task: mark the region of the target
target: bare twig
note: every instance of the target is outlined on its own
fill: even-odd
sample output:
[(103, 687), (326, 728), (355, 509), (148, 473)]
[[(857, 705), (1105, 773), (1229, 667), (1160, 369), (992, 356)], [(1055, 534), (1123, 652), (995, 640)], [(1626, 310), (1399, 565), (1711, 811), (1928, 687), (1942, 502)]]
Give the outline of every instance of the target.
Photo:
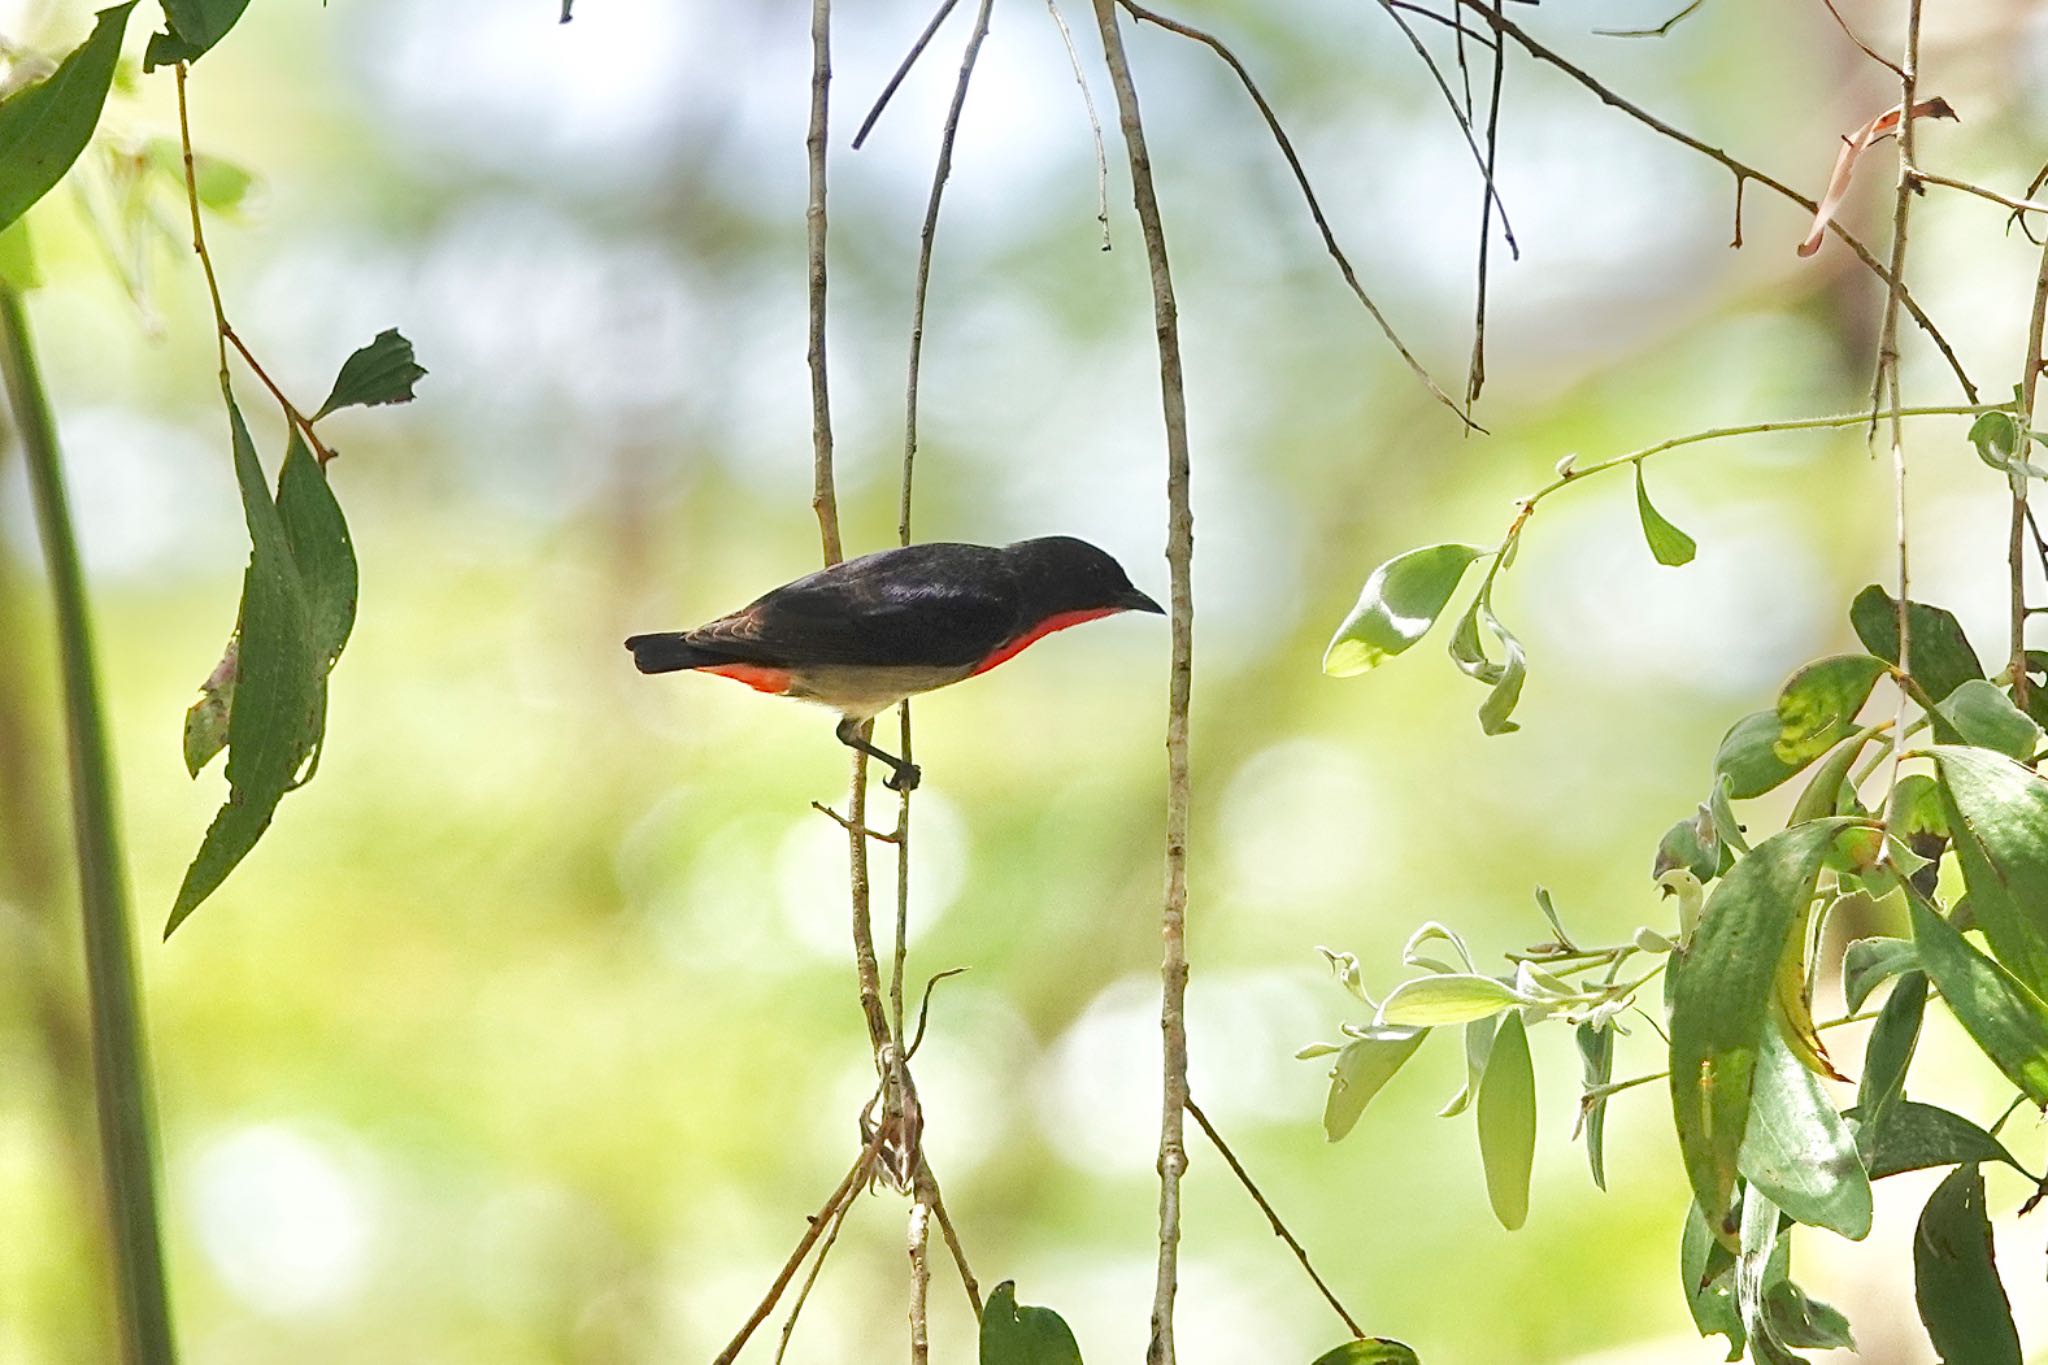
[[(2025, 708), (2030, 681), (2027, 670), (2024, 631), (2027, 614), (2025, 598), (2025, 532), (2031, 519), (2026, 475), (2015, 473), (2010, 478), (2011, 510), (2008, 547), (2010, 626), (2010, 657), (2014, 702)], [(2048, 327), (2048, 247), (2044, 247), (2029, 318), (2028, 340), (2019, 389), (2019, 413), (2022, 426), (2021, 444), (2026, 445), (2032, 425), (2038, 385), (2043, 363), (2044, 327)], [(2044, 551), (2044, 572), (2048, 572), (2048, 551)], [(2037, 527), (2035, 543), (2040, 544)]]
[(930, 1277), (928, 1254), (930, 1210), (924, 1202), (914, 1202), (909, 1212), (906, 1241), (910, 1267), (910, 1297), (908, 1313), (910, 1328), (910, 1365), (928, 1365), (929, 1357), (927, 1302)]
[(1636, 29), (1592, 29), (1594, 35), (1622, 38), (1660, 38), (1668, 35), (1674, 27), (1699, 9), (1705, 0), (1692, 0), (1682, 8), (1656, 27)]
[(1217, 1130), (1193, 1099), (1189, 1097), (1186, 1108), (1268, 1220), (1274, 1233), (1287, 1245), (1319, 1292), (1355, 1337), (1363, 1339), (1367, 1334), (1313, 1267), (1305, 1249), (1287, 1227)]
[(1469, 41), (1490, 49), (1497, 49), (1499, 45), (1497, 40), (1491, 36), (1471, 28), (1455, 18), (1438, 12), (1411, 0), (1381, 0), (1395, 9), (1414, 14), (1454, 30), (1460, 42)]
[(731, 1365), (753, 1333), (768, 1316), (814, 1244), (827, 1229), (845, 1203), (849, 1202), (873, 1166), (886, 1130), (878, 1128), (839, 1184), (817, 1213), (809, 1218), (806, 1230), (763, 1298), (726, 1348), (713, 1360), (713, 1365)]
[[(1486, 133), (1486, 150), (1483, 170), (1488, 188), (1483, 195), (1478, 248), (1474, 338), (1469, 367), (1466, 399), (1468, 413), (1480, 396), (1485, 380), (1485, 342), (1491, 232), (1491, 214), (1496, 200), (1493, 188), (1497, 158), (1499, 121), (1506, 54), (1497, 44), (1494, 51)], [(1505, 212), (1502, 229), (1506, 229)]]
[(941, 0), (936, 11), (886, 84), (860, 126), (851, 145), (856, 150), (860, 149), (869, 133), (910, 70), (919, 59), (939, 28), (957, 4), (959, 0)]
[[(811, 381), (814, 459), (813, 509), (819, 522), (824, 561), (828, 567), (844, 559), (837, 511), (826, 346), (827, 266), (827, 158), (829, 125), (830, 45), (830, 0), (812, 0), (811, 24), (812, 64), (810, 111), (806, 142), (808, 171), (807, 229), (808, 365)], [(864, 788), (865, 756), (856, 752), (856, 794)], [(859, 823), (863, 812), (855, 807), (850, 816)]]
[(1913, 167), (1910, 173), (1915, 181), (1961, 191), (2004, 206), (2015, 215), (2027, 213), (2048, 213), (2048, 205), (2026, 199), (2015, 199), (1990, 188)]
[[(1381, 6), (1401, 30), (1434, 79), (1459, 125), (1475, 165), (1482, 174), (1487, 199), (1499, 210), (1503, 235), (1512, 253), (1519, 259), (1519, 249), (1493, 177), (1490, 158), (1481, 152), (1469, 116), (1469, 97), (1466, 110), (1462, 110), (1434, 59), (1413, 28), (1389, 0), (1380, 0)], [(1496, 45), (1497, 63), (1500, 50)]]
[[(1149, 10), (1131, 0), (1114, 0), (1132, 16), (1209, 47), (1233, 70), (1260, 112), (1294, 176), (1325, 245), (1348, 286), (1420, 382), (1469, 426), (1474, 425), (1454, 401), (1437, 383), (1394, 330), (1389, 320), (1363, 289), (1350, 262), (1338, 244), (1305, 171), (1280, 121), (1244, 65), (1227, 46), (1210, 34)], [(1126, 133), (1130, 117), (1126, 112)]]
[(906, 1062), (914, 1057), (923, 1042), (934, 987), (940, 981), (967, 972), (967, 967), (955, 967), (935, 974), (928, 980), (921, 1000), (917, 1026), (905, 1054)]
[(1102, 251), (1111, 250), (1108, 204), (1108, 171), (1106, 151), (1101, 124), (1071, 31), (1056, 0), (1046, 0), (1048, 11), (1059, 31), (1081, 94), (1085, 111), (1090, 127), (1097, 172), (1097, 218), (1101, 231)]
[(1903, 80), (1906, 74), (1900, 66), (1873, 49), (1856, 34), (1837, 8), (1833, 0), (1822, 0), (1829, 13), (1850, 42), (1865, 54)]
[(1191, 590), (1193, 523), (1189, 493), (1190, 467), (1184, 378), (1173, 284), (1136, 87), (1125, 50), (1114, 0), (1092, 0), (1120, 116), (1152, 286), (1167, 455), (1167, 557), (1170, 571), (1172, 636), (1166, 745), (1168, 765), (1164, 894), (1161, 911), (1163, 1076), (1159, 1156), (1160, 1192), (1157, 1270), (1147, 1365), (1175, 1365), (1174, 1324), (1181, 1208), (1180, 1185), (1186, 1163), (1183, 1120), (1188, 1093), (1185, 1000), (1188, 975), (1185, 934), (1187, 900), (1186, 859), (1190, 803), (1189, 746), (1193, 608)]
[(826, 804), (813, 800), (810, 807), (827, 817), (851, 834), (862, 835), (880, 842), (893, 844), (898, 842), (898, 835), (893, 832), (875, 830), (851, 821)]
[[(1745, 180), (1755, 181), (1810, 213), (1816, 213), (1818, 204), (1776, 178), (1671, 125), (1618, 94), (1590, 74), (1536, 40), (1494, 8), (1490, 10), (1482, 0), (1457, 0), (1458, 4), (1475, 12), (1495, 32), (1520, 46), (1532, 56), (1560, 70), (1605, 103), (1668, 138), (1720, 164), (1736, 177), (1738, 186)], [(1978, 393), (1951, 346), (1904, 285), (1898, 282), (1862, 241), (1838, 221), (1830, 221), (1827, 230), (1843, 242), (1887, 287), (1896, 287), (1901, 304), (1942, 353), (1971, 404), (1977, 401)]]
[(931, 1177), (928, 1166), (925, 1173), (930, 1179), (929, 1202), (955, 1264), (977, 1323), (982, 1319), (983, 1303), (977, 1282), (969, 1267), (963, 1248), (939, 1191), (935, 1175)]
[(781, 1330), (774, 1362), (781, 1365), (801, 1313), (846, 1220), (854, 1205), (853, 1198), (846, 1198), (832, 1215), (829, 1226), (804, 1281), (799, 1290)]

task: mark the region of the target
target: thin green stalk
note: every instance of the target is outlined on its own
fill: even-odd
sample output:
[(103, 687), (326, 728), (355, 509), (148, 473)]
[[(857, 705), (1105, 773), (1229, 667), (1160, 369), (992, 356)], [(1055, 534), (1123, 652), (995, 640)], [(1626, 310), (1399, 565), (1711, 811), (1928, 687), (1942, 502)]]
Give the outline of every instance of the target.
[(49, 407), (38, 375), (21, 295), (13, 286), (0, 282), (0, 369), (26, 461), (58, 626), (91, 1018), (91, 1037), (106, 1212), (113, 1232), (119, 1331), (125, 1365), (171, 1365), (176, 1359), (159, 1230), (153, 1106), (125, 878), (114, 811), (113, 780), (93, 652), (83, 576)]

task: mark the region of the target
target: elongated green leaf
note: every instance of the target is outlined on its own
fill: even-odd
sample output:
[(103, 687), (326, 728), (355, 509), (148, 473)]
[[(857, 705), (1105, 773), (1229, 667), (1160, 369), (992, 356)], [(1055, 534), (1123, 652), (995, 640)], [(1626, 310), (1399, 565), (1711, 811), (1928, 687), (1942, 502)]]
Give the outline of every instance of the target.
[(1714, 769), (1717, 779), (1725, 779), (1727, 796), (1740, 800), (1759, 796), (1790, 779), (1827, 748), (1853, 732), (1854, 724), (1844, 719), (1818, 738), (1826, 741), (1815, 752), (1792, 762), (1778, 755), (1775, 745), (1783, 729), (1777, 711), (1758, 711), (1742, 718), (1726, 732), (1716, 756)]
[(1927, 978), (1921, 971), (1905, 971), (1887, 999), (1866, 1045), (1857, 1107), (1869, 1122), (1881, 1125), (1890, 1106), (1903, 1097), (1906, 1074), (1918, 1040), (1925, 1009)]
[(1476, 1100), (1477, 1125), (1489, 1200), (1498, 1220), (1510, 1231), (1520, 1228), (1526, 1220), (1537, 1123), (1536, 1091), (1525, 1027), (1519, 1013), (1508, 1013), (1502, 1019)]
[[(1590, 1022), (1582, 1022), (1576, 1028), (1576, 1040), (1582, 1063), (1582, 1083), (1589, 1094), (1612, 1080), (1614, 1033), (1611, 1023), (1597, 1026)], [(1582, 1111), (1582, 1124), (1585, 1137), (1590, 1173), (1596, 1187), (1605, 1190), (1604, 1150), (1604, 1125), (1607, 1097), (1603, 1095), (1587, 1100)]]
[(1316, 1358), (1312, 1365), (1420, 1365), (1419, 1358), (1411, 1348), (1396, 1340), (1385, 1338), (1373, 1338), (1348, 1342)]
[(1364, 672), (1407, 650), (1427, 632), (1442, 612), (1472, 561), (1483, 553), (1480, 547), (1461, 544), (1443, 544), (1407, 552), (1377, 567), (1366, 582), (1356, 605), (1337, 631), (1324, 655), (1324, 673), (1340, 677)]
[(1764, 1030), (1748, 1124), (1738, 1157), (1739, 1172), (1784, 1212), (1799, 1222), (1830, 1229), (1853, 1241), (1869, 1233), (1873, 1210), (1870, 1186), (1850, 1129), (1831, 1103), (1819, 1079), (1797, 1059), (1773, 1029)]
[(1878, 936), (1853, 941), (1845, 951), (1842, 969), (1843, 990), (1848, 1009), (1859, 1012), (1872, 992), (1885, 981), (1912, 967), (1917, 961), (1917, 948), (1912, 940)]
[(1806, 665), (1793, 675), (1781, 692), (1776, 706), (1780, 729), (1773, 750), (1782, 762), (1802, 765), (1826, 752), (1838, 740), (1841, 727), (1853, 721), (1886, 668), (1883, 661), (1866, 654), (1834, 656)]
[(1942, 1182), (1925, 1206), (1914, 1237), (1915, 1287), (1920, 1316), (1944, 1365), (2020, 1365), (2022, 1352), (2010, 1305), (1997, 1272), (1983, 1181), (1977, 1165), (1962, 1165)]
[(1995, 956), (2035, 993), (2048, 989), (2048, 781), (2005, 757), (1974, 748), (1941, 747), (1934, 750), (1946, 818), (1977, 923), (1983, 928)]
[(163, 65), (195, 61), (213, 47), (237, 23), (250, 0), (162, 0), (167, 31), (152, 35), (145, 53), (144, 72)]
[(1856, 1125), (1858, 1149), (1873, 1180), (1904, 1172), (1968, 1162), (1998, 1161), (2019, 1171), (2018, 1163), (1995, 1137), (1973, 1122), (1951, 1111), (1901, 1098), (1886, 1106), (1879, 1124), (1870, 1124), (1860, 1108), (1845, 1112), (1844, 1117)]
[(1981, 1050), (2036, 1106), (2048, 1106), (2048, 1006), (1993, 960), (1977, 951), (1917, 893), (1909, 892), (1910, 911), (1921, 966), (1950, 1009)]
[(1682, 566), (1695, 558), (1697, 547), (1695, 540), (1663, 517), (1652, 504), (1647, 493), (1641, 461), (1635, 464), (1636, 497), (1639, 516), (1646, 540), (1657, 562), (1667, 566)]
[(2040, 750), (2044, 739), (2041, 727), (2016, 707), (2006, 693), (1990, 682), (1979, 679), (1966, 681), (1936, 706), (1936, 711), (1947, 720), (1965, 744), (1989, 749), (2024, 761)]
[(1740, 1210), (1740, 1240), (1734, 1275), (1737, 1308), (1747, 1334), (1752, 1357), (1760, 1365), (1805, 1365), (1775, 1337), (1766, 1309), (1769, 1289), (1784, 1274), (1785, 1248), (1779, 1233), (1779, 1209), (1759, 1190), (1752, 1185), (1744, 1190)]
[(0, 229), (12, 224), (59, 181), (87, 146), (99, 119), (117, 65), (122, 38), (135, 0), (97, 12), (94, 28), (83, 43), (70, 53), (47, 79), (16, 91), (0, 102)]
[(1701, 1337), (1723, 1333), (1729, 1342), (1728, 1361), (1738, 1361), (1744, 1353), (1747, 1337), (1735, 1299), (1734, 1254), (1718, 1240), (1696, 1202), (1690, 1205), (1682, 1237), (1680, 1262), (1681, 1284), (1692, 1317)]
[(1438, 1117), (1452, 1117), (1462, 1112), (1475, 1097), (1489, 1058), (1497, 1027), (1496, 1018), (1489, 1017), (1467, 1021), (1463, 1029), (1463, 1048), (1466, 1065), (1465, 1080), (1460, 1090), (1439, 1112)]
[(1499, 620), (1487, 603), (1481, 602), (1478, 606), (1480, 620), (1503, 646), (1504, 658), (1501, 674), (1478, 712), (1483, 732), (1489, 736), (1510, 733), (1520, 727), (1510, 719), (1518, 703), (1526, 677), (1527, 667), (1526, 653), (1518, 640)]
[(238, 409), (228, 400), (234, 462), (253, 552), (244, 579), (235, 697), (229, 725), (229, 799), (209, 829), (183, 881), (166, 928), (166, 936), (211, 894), (257, 842), (315, 743), (316, 721), (324, 698), (325, 663), (318, 651), (305, 584), (294, 559), (285, 527)]
[(346, 645), (354, 624), (359, 586), (358, 567), (346, 521), (324, 473), (294, 426), (279, 479), (277, 505), (282, 525), (306, 590), (309, 619), (316, 654), (324, 667), (331, 667)]
[(1868, 729), (1858, 731), (1832, 749), (1814, 770), (1814, 774), (1796, 802), (1787, 823), (1793, 825), (1836, 814), (1846, 798), (1853, 798), (1854, 794), (1849, 785), (1851, 770), (1874, 732)]
[(1836, 818), (1797, 826), (1771, 837), (1738, 862), (1716, 887), (1684, 961), (1674, 963), (1671, 975), (1670, 1082), (1681, 1151), (1696, 1198), (1717, 1218), (1725, 1218), (1732, 1200), (1739, 1152), (1748, 1124), (1753, 1086), (1778, 968), (1792, 924), (1811, 902), (1823, 858), (1848, 821)]
[(1051, 1309), (1017, 1305), (1014, 1281), (1004, 1281), (992, 1291), (984, 1310), (979, 1337), (979, 1365), (1082, 1365), (1082, 1356), (1071, 1331), (1061, 1317)]
[(1529, 1002), (1511, 987), (1494, 978), (1464, 973), (1435, 973), (1403, 982), (1390, 993), (1379, 1009), (1378, 1021), (1381, 1025), (1430, 1026), (1453, 1024), (1489, 1017), (1506, 1009)]
[(346, 406), (371, 406), (408, 402), (414, 398), (413, 386), (429, 372), (417, 364), (412, 344), (395, 329), (387, 329), (366, 345), (356, 350), (344, 363), (331, 392), (313, 420)]
[[(1954, 615), (1943, 608), (1912, 602), (1907, 611), (1912, 646), (1911, 675), (1932, 701), (1940, 702), (1964, 682), (1985, 677), (1981, 662)], [(1850, 619), (1856, 634), (1869, 653), (1895, 666), (1899, 663), (1898, 603), (1880, 587), (1872, 584), (1859, 593), (1851, 606)]]
[(1376, 1028), (1366, 1037), (1352, 1039), (1339, 1051), (1330, 1075), (1332, 1080), (1323, 1120), (1328, 1140), (1335, 1143), (1350, 1132), (1371, 1100), (1416, 1050), (1427, 1035), (1428, 1029)]

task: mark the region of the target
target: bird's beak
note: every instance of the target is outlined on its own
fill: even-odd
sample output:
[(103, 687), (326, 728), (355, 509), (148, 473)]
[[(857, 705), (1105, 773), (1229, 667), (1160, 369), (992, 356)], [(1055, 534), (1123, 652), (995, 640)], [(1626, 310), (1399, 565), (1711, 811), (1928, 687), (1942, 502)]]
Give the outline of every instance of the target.
[(1165, 614), (1164, 609), (1149, 596), (1135, 589), (1131, 589), (1118, 599), (1117, 606), (1123, 610), (1136, 611), (1154, 614)]

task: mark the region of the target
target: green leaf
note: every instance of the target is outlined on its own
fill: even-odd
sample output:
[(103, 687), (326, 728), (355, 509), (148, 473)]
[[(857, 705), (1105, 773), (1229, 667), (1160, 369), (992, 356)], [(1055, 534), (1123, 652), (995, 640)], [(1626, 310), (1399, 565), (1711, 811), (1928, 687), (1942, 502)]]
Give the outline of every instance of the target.
[(1497, 618), (1489, 604), (1482, 602), (1478, 606), (1480, 620), (1503, 646), (1505, 660), (1501, 675), (1478, 713), (1483, 732), (1490, 736), (1509, 733), (1519, 728), (1510, 718), (1517, 705), (1526, 677), (1526, 654), (1519, 642)]
[(2044, 738), (2041, 726), (2015, 706), (2005, 692), (1988, 681), (1978, 679), (1966, 681), (1936, 706), (1936, 711), (1946, 719), (1966, 744), (1999, 752), (2021, 760), (2028, 760), (2040, 749)]
[(221, 660), (202, 685), (200, 698), (187, 710), (183, 736), (183, 752), (189, 774), (195, 778), (209, 761), (227, 747), (237, 665), (238, 637), (230, 640)]
[(1880, 1126), (1889, 1107), (1904, 1096), (1905, 1077), (1921, 1031), (1927, 992), (1927, 979), (1923, 971), (1905, 971), (1884, 1005), (1866, 1045), (1858, 1094), (1858, 1111)]
[(1868, 1235), (1872, 1217), (1872, 1193), (1851, 1132), (1830, 1101), (1818, 1077), (1805, 1067), (1772, 1029), (1766, 1029), (1756, 1070), (1752, 1106), (1738, 1158), (1739, 1172), (1787, 1215), (1804, 1224), (1828, 1228), (1853, 1241)]
[(1740, 860), (1717, 885), (1684, 960), (1673, 964), (1671, 975), (1670, 1082), (1681, 1151), (1695, 1195), (1714, 1218), (1724, 1217), (1731, 1206), (1738, 1155), (1748, 1123), (1753, 1089), (1779, 963), (1795, 920), (1810, 904), (1824, 857), (1849, 821), (1833, 817), (1779, 832)]
[(1913, 773), (1902, 777), (1893, 788), (1887, 803), (1886, 826), (1893, 835), (1910, 843), (1917, 836), (1948, 837), (1949, 829), (1938, 785), (1934, 778), (1924, 773)]
[(1004, 1281), (991, 1293), (984, 1310), (979, 1337), (979, 1365), (1082, 1365), (1082, 1356), (1071, 1330), (1059, 1315), (1049, 1308), (1017, 1305), (1014, 1281)]
[(1427, 1026), (1454, 1024), (1489, 1017), (1502, 1011), (1529, 1002), (1513, 988), (1495, 978), (1466, 973), (1435, 973), (1404, 981), (1391, 992), (1379, 1009), (1377, 1021), (1380, 1025)]
[(1780, 761), (1801, 766), (1833, 747), (1868, 699), (1878, 678), (1886, 672), (1884, 661), (1867, 654), (1834, 656), (1806, 665), (1793, 675), (1781, 692), (1776, 706), (1780, 729), (1772, 747)]
[(2007, 1297), (1997, 1272), (1983, 1180), (1977, 1165), (1963, 1165), (1946, 1178), (1930, 1198), (1919, 1221), (1913, 1244), (1916, 1297), (1922, 1320), (1945, 1365), (2020, 1365), (2023, 1355)]
[(1878, 936), (1853, 941), (1845, 951), (1842, 968), (1843, 991), (1848, 1010), (1860, 1011), (1871, 993), (1886, 980), (1914, 966), (1917, 962), (1917, 948), (1912, 940)]
[(195, 61), (213, 47), (237, 23), (250, 0), (162, 0), (167, 31), (152, 35), (145, 52), (144, 71), (149, 72), (159, 66)]
[(1428, 1029), (1380, 1028), (1367, 1031), (1367, 1036), (1352, 1039), (1341, 1049), (1331, 1071), (1331, 1084), (1323, 1120), (1328, 1141), (1337, 1142), (1350, 1132), (1371, 1100), (1417, 1049), (1427, 1035)]
[[(1582, 1021), (1576, 1028), (1576, 1040), (1582, 1063), (1582, 1082), (1588, 1094), (1611, 1081), (1614, 1045), (1614, 1031), (1611, 1023), (1600, 1025)], [(1604, 1150), (1604, 1123), (1608, 1096), (1603, 1095), (1587, 1099), (1582, 1105), (1582, 1124), (1585, 1136), (1590, 1174), (1597, 1188), (1605, 1191)]]
[(294, 426), (279, 479), (277, 507), (292, 555), (304, 582), (316, 655), (330, 669), (348, 641), (356, 615), (359, 584), (358, 567), (345, 518), (335, 498), (324, 469), (316, 460)]
[(1502, 1018), (1476, 1101), (1477, 1125), (1489, 1201), (1498, 1220), (1510, 1231), (1520, 1228), (1526, 1220), (1537, 1123), (1536, 1092), (1525, 1026), (1518, 1013), (1509, 1013)]
[(1999, 1161), (2019, 1171), (2018, 1163), (1996, 1138), (1972, 1121), (1945, 1109), (1901, 1098), (1887, 1105), (1878, 1124), (1869, 1123), (1860, 1108), (1845, 1111), (1844, 1117), (1856, 1125), (1858, 1149), (1873, 1180), (1904, 1172), (1969, 1162)]
[(1666, 833), (1660, 843), (1653, 864), (1653, 880), (1676, 867), (1686, 869), (1704, 884), (1720, 871), (1722, 846), (1710, 808), (1703, 806), (1694, 817), (1676, 822)]
[(1682, 1286), (1694, 1324), (1702, 1337), (1718, 1333), (1727, 1336), (1730, 1348), (1726, 1359), (1733, 1362), (1743, 1357), (1747, 1336), (1735, 1300), (1734, 1255), (1718, 1240), (1696, 1202), (1689, 1207), (1681, 1244), (1680, 1266)]
[(1352, 676), (1369, 670), (1411, 647), (1430, 629), (1442, 612), (1470, 564), (1483, 552), (1480, 547), (1462, 544), (1443, 544), (1409, 551), (1378, 566), (1368, 578), (1358, 600), (1326, 649), (1322, 667), (1328, 676)]
[(25, 219), (19, 219), (0, 230), (0, 283), (23, 293), (41, 286), (42, 278), (35, 257), (31, 235)]
[[(1787, 1278), (1779, 1278), (1768, 1285), (1765, 1292), (1765, 1315), (1777, 1340), (1786, 1346), (1854, 1350), (1855, 1343), (1846, 1317), (1828, 1304), (1810, 1298)], [(1781, 1247), (1789, 1252), (1789, 1244), (1781, 1240)]]
[(1385, 1338), (1373, 1338), (1348, 1342), (1316, 1358), (1312, 1365), (1420, 1365), (1419, 1358), (1411, 1348), (1398, 1341)]
[(134, 0), (98, 12), (93, 30), (79, 47), (71, 52), (48, 78), (0, 99), (0, 229), (13, 223), (57, 183), (85, 149), (98, 122), (117, 64), (122, 39)]
[(1682, 566), (1695, 558), (1697, 548), (1695, 540), (1663, 517), (1651, 503), (1645, 484), (1642, 465), (1639, 460), (1635, 466), (1636, 499), (1639, 516), (1646, 540), (1657, 562), (1667, 566)]
[[(1964, 682), (1985, 677), (1983, 666), (1954, 614), (1942, 608), (1912, 602), (1908, 609), (1908, 626), (1912, 638), (1912, 676), (1933, 702), (1940, 702)], [(1867, 650), (1891, 665), (1899, 664), (1898, 603), (1877, 585), (1869, 585), (1855, 598), (1850, 611), (1851, 625)]]
[(1980, 415), (1969, 430), (1968, 436), (1982, 462), (2005, 473), (2012, 471), (2022, 443), (2020, 427), (2013, 413), (2005, 411), (1992, 411)]
[(2048, 780), (2004, 757), (1976, 748), (1939, 747), (1934, 750), (1948, 824), (1976, 922), (1982, 926), (1995, 956), (2035, 993), (2048, 988)]
[(1753, 1359), (1761, 1365), (1804, 1365), (1775, 1338), (1765, 1305), (1770, 1286), (1783, 1277), (1786, 1257), (1779, 1233), (1779, 1209), (1753, 1185), (1744, 1190), (1740, 1210), (1740, 1243), (1734, 1271), (1736, 1305), (1747, 1334)]
[(376, 336), (372, 342), (356, 350), (345, 362), (328, 397), (314, 417), (314, 421), (346, 406), (374, 406), (412, 401), (414, 384), (429, 373), (416, 363), (412, 344), (395, 329), (387, 329)]
[(1452, 1117), (1462, 1112), (1476, 1095), (1489, 1058), (1497, 1027), (1495, 1017), (1469, 1020), (1463, 1027), (1463, 1049), (1466, 1066), (1465, 1081), (1459, 1092), (1438, 1112), (1438, 1117)]
[(1783, 729), (1777, 711), (1754, 712), (1735, 723), (1725, 735), (1716, 754), (1714, 769), (1717, 780), (1726, 779), (1726, 795), (1739, 800), (1760, 796), (1796, 775), (1821, 752), (1854, 731), (1851, 722), (1841, 721), (1818, 751), (1795, 762), (1779, 757), (1775, 745)]
[(1844, 803), (1845, 794), (1853, 801), (1854, 793), (1848, 786), (1852, 767), (1876, 731), (1866, 727), (1835, 746), (1815, 769), (1812, 777), (1796, 802), (1787, 824), (1794, 825), (1837, 814)]
[(235, 697), (229, 724), (227, 773), (231, 795), (207, 832), (181, 886), (165, 931), (167, 936), (213, 892), (257, 842), (313, 746), (324, 695), (325, 667), (316, 643), (306, 587), (241, 414), (229, 398), (234, 464), (253, 551), (244, 577)]
[(1976, 1045), (2037, 1106), (2048, 1106), (2048, 1007), (2004, 968), (1975, 949), (1916, 892), (1909, 889), (1910, 914), (1922, 968)]
[[(245, 201), (256, 182), (254, 174), (244, 167), (216, 156), (195, 152), (193, 170), (193, 185), (203, 206), (218, 212), (233, 211)], [(145, 145), (145, 154), (153, 168), (176, 185), (181, 195), (186, 187), (182, 145), (176, 139), (154, 138)]]

